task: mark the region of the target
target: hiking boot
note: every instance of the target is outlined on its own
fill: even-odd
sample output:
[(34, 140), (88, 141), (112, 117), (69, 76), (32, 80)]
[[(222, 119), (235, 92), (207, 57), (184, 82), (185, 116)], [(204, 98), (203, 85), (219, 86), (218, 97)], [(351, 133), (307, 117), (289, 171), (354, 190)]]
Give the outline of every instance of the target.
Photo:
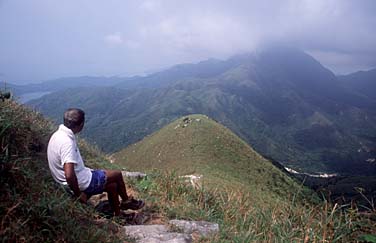
[(134, 198), (130, 198), (126, 201), (122, 201), (120, 205), (120, 209), (125, 210), (129, 209), (134, 210), (138, 210), (144, 207), (145, 204), (144, 201), (140, 200), (132, 199)]

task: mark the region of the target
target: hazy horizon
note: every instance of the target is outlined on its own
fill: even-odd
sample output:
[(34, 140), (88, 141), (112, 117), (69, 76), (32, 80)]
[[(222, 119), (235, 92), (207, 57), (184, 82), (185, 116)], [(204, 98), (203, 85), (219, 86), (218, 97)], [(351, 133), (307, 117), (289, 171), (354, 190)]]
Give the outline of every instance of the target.
[[(144, 72), (127, 75), (88, 75), (66, 76), (60, 76), (52, 77), (47, 79), (33, 80), (22, 80), (10, 81), (3, 79), (5, 80), (3, 80), (0, 75), (0, 83), (4, 81), (10, 84), (20, 85), (35, 84), (42, 83), (42, 82), (55, 80), (62, 79), (76, 78), (85, 77), (100, 77), (109, 78), (113, 77), (120, 78), (129, 78), (137, 76), (145, 76), (162, 71), (166, 70), (176, 65), (185, 64), (195, 64), (209, 59), (204, 59), (206, 60), (201, 60), (196, 62), (188, 63), (177, 63), (167, 67), (162, 67), (158, 69), (152, 70), (145, 70)], [(372, 67), (364, 69), (354, 70), (351, 71), (346, 73), (335, 73), (327, 67), (323, 65), (324, 67), (329, 69), (331, 71), (337, 76), (351, 74), (355, 72), (362, 71), (369, 71), (371, 70), (376, 69), (376, 67)]]
[(368, 0), (353, 1), (345, 0), (328, 1), (324, 0), (292, 0), (284, 1), (270, 0), (261, 2), (241, 0), (233, 2), (223, 0), (202, 2), (196, 1), (183, 2), (151, 0), (140, 1), (130, 0), (92, 1), (88, 0), (56, 2), (47, 0), (24, 1), (20, 0), (0, 0), (0, 79), (12, 83), (29, 83), (65, 77), (88, 76), (114, 76), (125, 77), (154, 72), (182, 63), (196, 63), (210, 58), (225, 59), (236, 54), (255, 51), (259, 45), (272, 42), (283, 43), (300, 49), (311, 55), (327, 68), (336, 74), (343, 74), (376, 68), (376, 33), (373, 28), (376, 24), (376, 1)]

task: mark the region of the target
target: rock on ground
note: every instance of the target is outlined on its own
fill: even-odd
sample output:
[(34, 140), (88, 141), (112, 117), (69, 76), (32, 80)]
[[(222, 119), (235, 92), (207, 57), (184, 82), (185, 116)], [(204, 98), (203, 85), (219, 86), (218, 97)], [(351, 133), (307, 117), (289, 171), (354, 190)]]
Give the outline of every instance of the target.
[(178, 229), (187, 234), (191, 234), (194, 233), (200, 236), (201, 237), (208, 237), (214, 235), (219, 232), (219, 226), (218, 224), (204, 221), (195, 221), (175, 220), (170, 220), (169, 223), (173, 227)]
[(219, 228), (218, 224), (202, 221), (169, 220), (169, 227), (164, 225), (140, 225), (124, 226), (125, 234), (129, 237), (136, 239), (136, 243), (191, 243), (193, 238), (206, 238), (214, 235), (219, 232)]
[(132, 226), (124, 226), (125, 232), (128, 236), (137, 240), (136, 243), (192, 243), (192, 238), (190, 235), (181, 233), (169, 232), (169, 228), (164, 225), (136, 225)]
[(147, 176), (145, 173), (137, 172), (122, 171), (123, 178), (124, 177), (125, 177), (133, 179), (142, 179)]

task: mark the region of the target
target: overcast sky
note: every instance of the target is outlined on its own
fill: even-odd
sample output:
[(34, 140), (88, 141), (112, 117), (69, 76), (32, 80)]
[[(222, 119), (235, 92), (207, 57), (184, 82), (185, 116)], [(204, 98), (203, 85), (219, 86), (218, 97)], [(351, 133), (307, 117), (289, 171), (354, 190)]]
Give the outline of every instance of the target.
[(324, 65), (336, 73), (347, 73), (358, 70), (366, 70), (376, 66), (376, 0), (265, 0), (261, 1), (245, 0), (182, 1), (172, 0), (6, 0), (0, 0), (0, 78), (9, 82), (32, 82), (61, 77), (88, 75), (125, 76), (158, 70), (178, 63), (195, 62), (209, 58), (224, 58), (242, 52), (255, 50), (261, 44), (272, 42), (280, 42), (301, 48), (314, 56)]

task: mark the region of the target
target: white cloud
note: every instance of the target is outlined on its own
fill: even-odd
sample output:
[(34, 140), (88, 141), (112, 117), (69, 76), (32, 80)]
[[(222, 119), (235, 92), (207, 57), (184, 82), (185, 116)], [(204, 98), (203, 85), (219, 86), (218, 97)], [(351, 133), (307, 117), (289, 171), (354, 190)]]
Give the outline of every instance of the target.
[(137, 49), (141, 47), (141, 45), (138, 41), (130, 40), (125, 40), (124, 43), (124, 45), (130, 49)]
[(115, 32), (117, 33), (110, 34), (104, 37), (105, 42), (112, 45), (116, 45), (123, 44), (124, 42), (124, 40), (120, 32)]
[[(369, 61), (367, 56), (359, 54), (349, 53), (344, 53), (332, 51), (312, 50), (307, 50), (307, 52), (315, 58), (320, 60), (321, 64), (328, 68), (336, 74), (346, 74), (357, 71), (362, 70), (368, 70), (374, 68), (374, 66), (367, 64)], [(360, 59), (363, 62), (359, 62)]]
[(104, 38), (105, 42), (109, 44), (109, 45), (118, 46), (122, 46), (131, 49), (137, 49), (141, 46), (140, 42), (136, 40), (126, 39), (123, 36), (120, 32), (115, 32), (117, 33), (110, 34), (105, 36)]
[(256, 34), (252, 35), (252, 29), (247, 28), (245, 25), (233, 17), (218, 13), (213, 13), (209, 14), (179, 15), (175, 15), (162, 19), (158, 22), (145, 26), (140, 30), (140, 34), (145, 41), (152, 40), (164, 50), (170, 52), (173, 50), (178, 53), (204, 54), (218, 56), (227, 55), (232, 53), (246, 50), (255, 45), (258, 37)]
[(141, 10), (144, 10), (150, 12), (155, 12), (159, 9), (160, 5), (159, 1), (153, 0), (155, 1), (150, 0), (142, 2), (140, 6)]
[[(68, 0), (61, 4), (54, 4), (49, 0), (40, 0), (26, 1), (20, 0), (0, 1), (0, 34), (1, 38), (0, 53), (0, 65), (11, 79), (21, 79), (19, 69), (23, 70), (22, 78), (39, 78), (43, 76), (36, 73), (49, 73), (48, 77), (56, 75), (52, 68), (47, 70), (43, 67), (52, 59), (61, 61), (54, 66), (56, 70), (71, 70), (70, 62), (65, 62), (79, 56), (81, 61), (77, 60), (76, 70), (90, 74), (90, 70), (97, 71), (99, 67), (109, 73), (115, 70), (131, 72), (150, 69), (155, 69), (183, 62), (194, 62), (211, 57), (222, 58), (244, 51), (253, 51), (257, 45), (272, 42), (283, 42), (305, 50), (315, 50), (322, 51), (315, 56), (339, 70), (352, 70), (360, 65), (376, 67), (376, 34), (374, 30), (376, 25), (376, 0), (370, 0), (267, 0), (263, 1), (251, 0), (208, 0), (204, 1), (192, 0), (187, 1), (165, 0), (140, 0), (80, 1)], [(34, 60), (44, 60), (38, 63)], [(25, 42), (25, 35), (29, 41)]]

